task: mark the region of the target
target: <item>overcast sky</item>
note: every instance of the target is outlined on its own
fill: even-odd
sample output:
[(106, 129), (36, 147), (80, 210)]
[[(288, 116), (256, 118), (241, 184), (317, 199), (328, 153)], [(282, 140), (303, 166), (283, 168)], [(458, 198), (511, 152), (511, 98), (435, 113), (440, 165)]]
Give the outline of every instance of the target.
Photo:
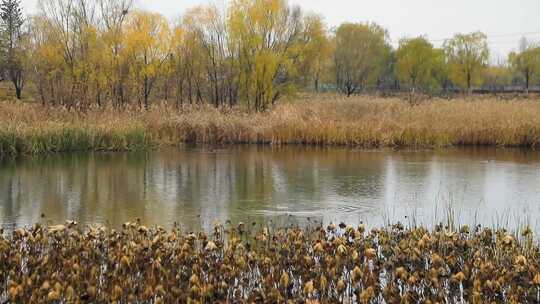
[[(425, 35), (437, 46), (441, 44), (443, 40), (458, 32), (466, 33), (474, 31), (482, 31), (488, 34), (493, 61), (506, 56), (508, 52), (517, 48), (520, 37), (524, 34), (530, 40), (540, 42), (540, 0), (392, 0), (289, 0), (291, 4), (297, 4), (309, 12), (313, 12), (323, 15), (329, 25), (334, 26), (346, 21), (355, 22), (374, 21), (388, 29), (394, 43), (402, 37)], [(170, 18), (178, 17), (188, 8), (196, 5), (210, 3), (209, 0), (137, 0), (137, 6), (159, 12)], [(35, 12), (38, 0), (22, 0), (25, 10), (30, 13)], [(227, 0), (210, 0), (214, 3), (222, 4)]]

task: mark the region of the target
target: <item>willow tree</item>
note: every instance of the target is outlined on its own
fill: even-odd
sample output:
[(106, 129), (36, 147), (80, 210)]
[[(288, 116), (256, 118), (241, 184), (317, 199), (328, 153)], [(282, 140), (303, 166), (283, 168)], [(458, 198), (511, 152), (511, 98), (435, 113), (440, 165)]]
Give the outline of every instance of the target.
[(453, 38), (448, 40), (443, 44), (451, 71), (451, 78), (454, 83), (460, 85), (466, 89), (468, 93), (472, 92), (473, 85), (481, 84), (483, 72), (488, 63), (489, 57), (489, 50), (487, 42), (487, 36), (479, 31), (471, 34), (456, 34)]
[(171, 37), (171, 56), (166, 63), (169, 67), (173, 79), (172, 83), (175, 99), (176, 106), (179, 107), (184, 101), (185, 92), (187, 91), (186, 84), (193, 78), (188, 75), (189, 70), (187, 65), (188, 51), (186, 40), (186, 32), (181, 24), (177, 24), (172, 30)]
[(446, 93), (449, 89), (451, 85), (451, 71), (450, 67), (448, 63), (448, 59), (445, 53), (445, 50), (441, 48), (434, 48), (435, 58), (433, 72), (434, 79), (439, 87)]
[(535, 75), (540, 75), (540, 47), (532, 47), (528, 46), (518, 53), (514, 52), (509, 54), (509, 62), (512, 68), (520, 74), (524, 81), (525, 92), (528, 93), (529, 91), (530, 83), (532, 79)]
[(28, 60), (26, 64), (29, 65), (30, 79), (36, 86), (41, 104), (45, 105), (50, 103), (54, 105), (59, 100), (58, 92), (64, 69), (64, 57), (62, 56), (63, 46), (57, 38), (55, 31), (54, 26), (49, 19), (42, 15), (31, 17), (28, 21), (28, 51), (33, 56), (28, 56)]
[(386, 30), (374, 23), (345, 23), (340, 25), (335, 34), (334, 70), (338, 89), (349, 96), (366, 87), (370, 80), (376, 80), (379, 72), (385, 51), (388, 45), (388, 35)]
[(293, 80), (297, 75), (297, 68), (300, 64), (301, 57), (299, 53), (302, 48), (301, 34), (303, 29), (302, 14), (300, 7), (290, 7), (286, 0), (235, 0), (231, 5), (228, 22), (230, 45), (231, 49), (236, 55), (238, 71), (238, 81), (240, 97), (248, 102), (248, 106), (258, 111), (265, 110), (281, 96), (294, 88)]
[(167, 20), (160, 14), (141, 11), (136, 11), (130, 15), (125, 25), (125, 51), (129, 61), (129, 66), (130, 74), (135, 90), (136, 95), (143, 103), (145, 108), (149, 108), (149, 99), (157, 79), (160, 74), (160, 69), (167, 59), (170, 52), (170, 30)]
[(400, 80), (410, 85), (412, 91), (414, 92), (418, 86), (426, 87), (433, 82), (434, 76), (434, 71), (436, 67), (437, 59), (437, 54), (432, 44), (423, 37), (419, 37), (417, 38), (400, 40), (398, 49), (396, 54), (397, 60), (397, 75)]
[(186, 99), (190, 104), (195, 103), (202, 103), (205, 98), (205, 90), (207, 79), (204, 72), (205, 68), (206, 56), (201, 43), (197, 29), (198, 19), (200, 15), (199, 8), (188, 11), (184, 17), (183, 22), (175, 27), (173, 31), (171, 47), (173, 56), (171, 63), (173, 66), (173, 73), (176, 85), (176, 93), (177, 105)]
[(484, 76), (483, 74), (484, 82), (484, 86), (491, 92), (503, 91), (505, 86), (510, 82), (511, 76), (510, 69), (505, 65), (500, 64), (498, 65), (491, 65), (487, 67), (484, 71)]
[(126, 103), (127, 93), (126, 83), (129, 75), (129, 70), (128, 61), (125, 55), (125, 34), (124, 32), (126, 20), (132, 9), (134, 0), (97, 0), (100, 14), (99, 25), (103, 47), (103, 72), (106, 82), (106, 90), (105, 94), (112, 102), (116, 106)]
[[(204, 77), (198, 79), (198, 85), (204, 80), (206, 89), (203, 93), (209, 101), (216, 107), (227, 103), (232, 104), (235, 102), (235, 94), (231, 94), (234, 86), (234, 74), (231, 70), (231, 64), (229, 58), (231, 57), (230, 50), (228, 46), (228, 29), (225, 14), (212, 4), (208, 6), (200, 6), (189, 11), (184, 17), (183, 27), (190, 49), (190, 58), (193, 64), (197, 64), (202, 70)], [(193, 65), (190, 67), (194, 68), (197, 66)], [(193, 52), (195, 47), (196, 52)]]
[(303, 40), (304, 47), (301, 51), (302, 63), (299, 68), (299, 77), (300, 85), (305, 86), (312, 82), (315, 92), (319, 91), (321, 81), (325, 79), (331, 66), (332, 45), (327, 33), (327, 29), (322, 17), (318, 15), (309, 15), (304, 18), (304, 28), (301, 39)]
[(42, 0), (40, 3), (40, 14), (50, 26), (49, 29), (53, 32), (48, 37), (52, 40), (48, 43), (59, 45), (60, 49), (59, 55), (62, 55), (63, 63), (59, 76), (62, 80), (57, 82), (56, 92), (56, 96), (61, 103), (70, 107), (79, 104), (85, 104), (90, 94), (92, 75), (96, 70), (89, 58), (95, 58), (94, 52), (98, 50), (97, 40), (99, 35), (96, 22), (96, 5), (95, 1), (85, 0)]

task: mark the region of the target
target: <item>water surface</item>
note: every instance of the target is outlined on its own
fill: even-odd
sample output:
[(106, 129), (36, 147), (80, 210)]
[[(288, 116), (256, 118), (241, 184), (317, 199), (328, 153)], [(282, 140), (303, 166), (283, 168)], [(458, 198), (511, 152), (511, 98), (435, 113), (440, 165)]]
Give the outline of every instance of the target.
[(483, 148), (409, 151), (375, 150), (371, 151), (335, 148), (237, 146), (228, 148), (189, 148), (130, 153), (102, 153), (60, 154), (34, 158), (21, 158), (0, 161), (0, 226), (11, 229), (39, 222), (61, 223), (67, 219), (76, 220), (84, 224), (101, 223), (116, 226), (137, 218), (147, 225), (171, 226), (176, 222), (191, 230), (209, 229), (214, 221), (296, 223), (307, 223), (312, 221), (383, 224), (388, 220), (431, 224), (442, 219), (450, 209), (456, 220), (461, 223), (517, 226), (527, 224), (535, 226), (540, 218), (540, 151)]

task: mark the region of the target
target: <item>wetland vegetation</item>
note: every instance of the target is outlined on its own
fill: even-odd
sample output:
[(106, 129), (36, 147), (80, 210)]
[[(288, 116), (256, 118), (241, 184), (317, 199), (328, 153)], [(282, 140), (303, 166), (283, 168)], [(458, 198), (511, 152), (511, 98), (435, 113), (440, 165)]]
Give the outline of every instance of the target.
[(540, 301), (540, 249), (533, 239), (532, 231), (524, 228), (518, 237), (503, 230), (494, 230), (480, 226), (455, 228), (441, 224), (430, 230), (419, 227), (406, 228), (400, 224), (367, 231), (364, 225), (350, 226), (344, 224), (323, 226), (314, 222), (306, 228), (294, 227), (277, 228), (256, 223), (216, 224), (210, 233), (192, 233), (175, 227), (169, 230), (158, 227), (150, 229), (137, 223), (125, 223), (120, 230), (99, 227), (79, 228), (74, 221), (66, 224), (46, 227), (39, 224), (0, 235), (0, 285), (4, 291), (0, 293), (0, 300), (14, 302), (81, 303), (277, 303), (294, 302), (317, 303), (463, 303), (534, 303)]
[(536, 98), (524, 100), (507, 100), (481, 97), (453, 100), (438, 99), (425, 101), (414, 106), (398, 98), (379, 98), (364, 96), (346, 98), (335, 95), (308, 95), (280, 104), (265, 113), (254, 113), (232, 108), (214, 108), (210, 106), (184, 106), (179, 109), (173, 106), (157, 106), (144, 110), (89, 109), (83, 112), (18, 103), (0, 103), (0, 155), (40, 154), (49, 152), (134, 150), (162, 146), (177, 146), (185, 143), (228, 144), (240, 143), (285, 145), (290, 144), (335, 145), (370, 148), (379, 147), (413, 147), (420, 148), (464, 146), (536, 147), (540, 142), (540, 103)]
[[(321, 16), (280, 0), (232, 0), (221, 6), (210, 4), (190, 8), (176, 21), (137, 7), (132, 0), (42, 0), (36, 13), (25, 17), (19, 0), (0, 0), (0, 79), (0, 109), (0, 190), (5, 190), (0, 199), (0, 303), (485, 303), (540, 303), (540, 247), (533, 235), (537, 194), (538, 165), (529, 154), (509, 165), (487, 157), (481, 166), (469, 160), (465, 167), (452, 160), (423, 164), (415, 160), (402, 162), (379, 151), (367, 157), (338, 151), (335, 158), (324, 158), (316, 152), (311, 167), (301, 168), (308, 152), (284, 161), (232, 150), (239, 157), (212, 162), (212, 157), (195, 160), (179, 151), (152, 164), (147, 153), (104, 162), (105, 166), (67, 157), (64, 166), (39, 160), (35, 168), (25, 157), (60, 152), (91, 152), (147, 150), (195, 144), (222, 146), (227, 144), (337, 146), (363, 148), (521, 147), (531, 154), (540, 143), (540, 96), (540, 45), (526, 40), (499, 65), (490, 61), (489, 36), (482, 32), (458, 33), (436, 46), (425, 36), (401, 38), (396, 45), (384, 27), (372, 22), (343, 23), (331, 29)], [(366, 204), (365, 197), (405, 209), (395, 202), (400, 191), (424, 189), (424, 198), (431, 194), (447, 171), (451, 179), (483, 201), (481, 183), (497, 198), (485, 204), (488, 216), (509, 205), (521, 214), (512, 222), (496, 229), (480, 224), (457, 226), (453, 220), (446, 224), (420, 226), (413, 219), (405, 226), (398, 222), (366, 229), (358, 214), (372, 218), (373, 205)], [(177, 219), (208, 228), (209, 214), (236, 218), (246, 223), (214, 223), (210, 229), (184, 229)], [(97, 224), (120, 214), (140, 218), (161, 220), (150, 229), (144, 219), (118, 226)], [(51, 225), (53, 220), (68, 214), (91, 223)], [(274, 225), (275, 213), (302, 223)], [(351, 219), (354, 225), (328, 223), (328, 215)], [(531, 199), (522, 205), (533, 209), (529, 214), (512, 204), (520, 198)], [(220, 189), (227, 199), (201, 200)], [(463, 209), (482, 205), (470, 197)], [(526, 223), (517, 234), (505, 230)], [(264, 220), (252, 222), (244, 219), (253, 214)], [(318, 215), (322, 221), (311, 220), (306, 211)]]
[[(437, 48), (425, 37), (401, 39), (397, 48), (392, 44), (387, 30), (376, 23), (344, 23), (331, 30), (322, 17), (282, 0), (266, 0), (232, 1), (223, 7), (212, 4), (198, 6), (185, 12), (177, 22), (172, 22), (160, 14), (140, 9), (130, 0), (42, 0), (35, 14), (25, 17), (19, 0), (3, 0), (0, 33), (7, 41), (0, 48), (1, 73), (9, 83), (0, 86), (0, 156), (67, 151), (103, 151), (133, 150), (163, 145), (179, 145), (187, 142), (220, 144), (240, 143), (340, 145), (363, 147), (435, 147), (463, 145), (518, 146), (533, 147), (539, 143), (539, 97), (531, 93), (540, 79), (540, 48), (533, 41), (521, 40), (519, 51), (509, 54), (506, 66), (493, 66), (489, 61), (488, 36), (482, 33), (456, 34)], [(524, 94), (513, 98), (509, 95), (484, 97), (472, 94), (479, 91), (497, 94), (509, 87)]]

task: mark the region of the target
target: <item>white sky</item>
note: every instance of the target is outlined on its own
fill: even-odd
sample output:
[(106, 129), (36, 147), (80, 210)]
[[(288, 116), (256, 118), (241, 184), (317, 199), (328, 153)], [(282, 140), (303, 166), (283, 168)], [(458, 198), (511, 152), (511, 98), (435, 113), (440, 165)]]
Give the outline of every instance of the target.
[[(492, 61), (503, 60), (510, 51), (517, 48), (520, 37), (524, 34), (529, 40), (540, 42), (540, 0), (363, 0), (288, 0), (292, 4), (299, 4), (305, 11), (313, 12), (323, 15), (330, 26), (335, 26), (345, 21), (354, 22), (374, 21), (388, 29), (393, 42), (403, 37), (425, 35), (438, 47), (443, 40), (459, 32), (466, 33), (479, 30), (488, 34), (488, 38), (492, 52)], [(159, 12), (170, 18), (178, 17), (188, 8), (201, 4), (214, 3), (223, 3), (227, 0), (136, 0), (139, 7)], [(36, 12), (37, 0), (21, 0), (27, 12)]]

